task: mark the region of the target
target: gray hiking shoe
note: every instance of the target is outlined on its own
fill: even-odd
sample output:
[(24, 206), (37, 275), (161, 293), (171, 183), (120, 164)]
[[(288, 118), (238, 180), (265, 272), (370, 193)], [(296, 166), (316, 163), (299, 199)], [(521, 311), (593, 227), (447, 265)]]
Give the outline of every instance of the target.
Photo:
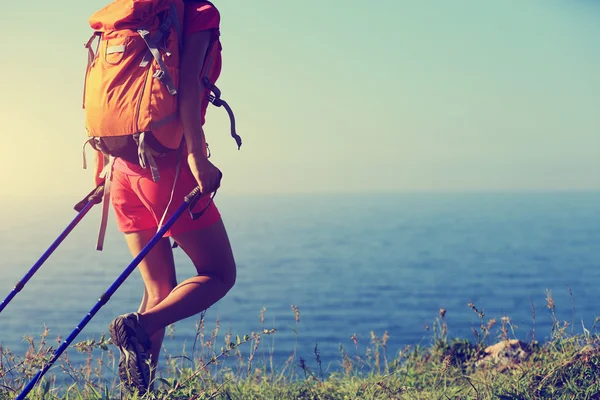
[(110, 323), (109, 328), (112, 343), (120, 349), (120, 356), (118, 372), (122, 387), (124, 389), (131, 392), (137, 389), (140, 395), (146, 394), (150, 386), (150, 377), (149, 352), (151, 344), (150, 339), (139, 323), (140, 313), (130, 313), (119, 316)]

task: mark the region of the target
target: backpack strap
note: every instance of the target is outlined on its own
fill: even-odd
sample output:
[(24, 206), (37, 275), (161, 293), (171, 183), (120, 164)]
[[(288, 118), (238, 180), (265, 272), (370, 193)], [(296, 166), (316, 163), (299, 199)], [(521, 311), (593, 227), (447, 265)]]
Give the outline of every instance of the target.
[(97, 241), (96, 250), (102, 251), (107, 228), (108, 218), (110, 199), (110, 192), (112, 177), (112, 171), (115, 159), (115, 158), (110, 156), (104, 155), (104, 168), (100, 176), (105, 179), (103, 198), (103, 205), (101, 215), (101, 221), (99, 229), (98, 237)]
[(221, 99), (221, 90), (210, 80), (209, 75), (210, 74), (213, 61), (213, 49), (217, 42), (218, 41), (213, 41), (213, 42), (208, 50), (206, 59), (203, 67), (204, 71), (202, 79), (202, 84), (208, 91), (208, 100), (217, 107), (223, 106), (226, 110), (230, 118), (231, 134), (237, 144), (239, 150), (242, 144), (242, 138), (236, 133), (235, 117), (231, 108), (225, 100)]
[(176, 7), (174, 3), (172, 3), (167, 17), (160, 26), (158, 31), (154, 37), (151, 37), (149, 31), (142, 29), (137, 30), (137, 31), (146, 43), (148, 47), (148, 51), (140, 63), (140, 67), (146, 67), (153, 57), (159, 65), (159, 69), (155, 72), (154, 77), (164, 84), (169, 92), (173, 96), (177, 94), (177, 89), (172, 78), (165, 65), (161, 54), (159, 50), (160, 44), (170, 33), (172, 27), (174, 26), (177, 32), (179, 40), (179, 46), (181, 49), (181, 26), (178, 19)]
[(87, 76), (90, 68), (95, 58), (97, 51), (95, 52), (92, 48), (92, 44), (97, 37), (98, 39), (97, 49), (100, 43), (100, 36), (101, 36), (100, 32), (94, 32), (93, 34), (85, 45), (88, 50), (88, 60), (86, 69), (86, 73), (84, 78), (83, 99), (82, 104), (82, 108), (85, 109), (85, 97), (87, 82)]
[(146, 143), (145, 136), (145, 132), (143, 132), (134, 135), (134, 139), (138, 144), (138, 157), (140, 166), (145, 169), (149, 165), (153, 181), (158, 182), (160, 178), (159, 170), (155, 159), (151, 149)]
[(170, 12), (168, 18), (167, 16), (167, 20), (171, 19), (172, 26), (174, 26), (177, 33), (178, 41), (178, 46), (180, 51), (180, 53), (183, 48), (183, 42), (182, 29), (181, 24), (179, 20), (176, 7), (174, 3), (172, 3), (170, 8)]
[[(112, 177), (112, 172), (115, 158), (102, 153), (104, 160), (104, 167), (99, 176), (100, 178), (104, 178), (103, 198), (102, 201), (103, 204), (101, 214), (101, 219), (97, 241), (96, 250), (102, 251), (105, 238), (108, 221), (108, 216), (110, 200), (110, 193)], [(85, 149), (88, 144), (92, 145), (92, 147), (97, 146), (101, 146), (101, 142), (95, 142), (95, 138), (93, 137), (87, 140), (86, 140), (83, 146), (83, 168), (87, 170), (87, 165)]]
[(86, 152), (86, 147), (89, 143), (91, 145), (94, 140), (94, 138), (90, 138), (84, 142), (82, 153), (83, 159), (83, 169), (87, 169), (87, 165)]
[[(173, 80), (165, 65), (159, 50), (156, 38), (150, 37), (150, 33), (145, 30), (138, 30), (138, 32), (143, 39), (146, 43), (152, 55), (157, 62), (160, 69), (157, 70), (153, 76), (165, 85), (167, 89), (171, 95), (177, 95), (177, 90)], [(144, 66), (148, 64), (144, 59), (140, 65), (140, 66)]]
[(203, 83), (209, 90), (213, 94), (209, 94), (209, 101), (217, 107), (223, 106), (229, 115), (230, 121), (231, 136), (236, 142), (239, 150), (242, 144), (242, 138), (237, 134), (236, 129), (235, 117), (233, 111), (226, 101), (220, 98), (221, 92), (219, 88), (208, 80), (208, 78), (203, 78)]

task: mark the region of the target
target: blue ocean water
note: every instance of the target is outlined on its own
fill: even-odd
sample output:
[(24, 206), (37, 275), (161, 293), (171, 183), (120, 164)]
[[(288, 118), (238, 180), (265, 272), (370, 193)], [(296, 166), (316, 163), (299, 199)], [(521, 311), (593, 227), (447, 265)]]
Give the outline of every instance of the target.
[[(228, 331), (241, 336), (263, 330), (258, 317), (265, 306), (265, 327), (278, 329), (268, 346), (272, 346), (275, 366), (284, 364), (297, 346), (297, 355), (311, 361), (316, 344), (327, 371), (339, 369), (339, 345), (354, 351), (351, 335), (358, 336), (360, 354), (370, 339), (371, 330), (380, 337), (388, 331), (388, 358), (406, 345), (428, 345), (432, 338), (431, 326), (441, 308), (445, 308), (450, 337), (473, 338), (472, 328), (479, 326), (479, 318), (467, 305), (470, 301), (485, 312), (485, 320), (510, 316), (517, 338), (529, 341), (535, 328), (535, 340), (545, 341), (550, 335), (552, 319), (546, 304), (546, 291), (551, 289), (558, 319), (572, 324), (567, 331), (581, 332), (584, 326), (590, 330), (600, 312), (598, 301), (600, 278), (600, 193), (561, 192), (553, 193), (505, 193), (234, 196), (220, 193), (217, 202), (229, 231), (238, 265), (238, 282), (232, 291), (206, 313), (207, 329), (213, 329), (218, 318), (221, 332)], [(100, 209), (94, 208), (0, 316), (0, 343), (21, 355), (27, 347), (24, 335), (39, 336), (45, 323), (50, 330), (49, 338), (66, 337), (132, 259), (112, 220), (104, 252), (94, 251)], [(4, 298), (73, 217), (72, 204), (79, 199), (60, 199), (17, 212), (12, 207), (3, 207), (0, 247), (0, 297)], [(79, 335), (77, 341), (102, 335), (113, 316), (137, 309), (143, 288), (137, 270)], [(176, 354), (194, 341), (197, 317), (175, 324), (175, 335), (164, 343), (170, 353)], [(179, 281), (191, 276), (194, 269), (181, 250), (175, 250)], [(294, 314), (290, 305), (299, 307), (300, 319), (296, 338)]]

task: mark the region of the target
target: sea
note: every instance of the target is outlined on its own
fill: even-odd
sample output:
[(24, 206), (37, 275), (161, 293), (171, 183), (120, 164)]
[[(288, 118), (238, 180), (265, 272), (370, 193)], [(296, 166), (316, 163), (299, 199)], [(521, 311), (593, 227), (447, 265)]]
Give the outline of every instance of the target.
[[(227, 331), (235, 338), (275, 328), (275, 333), (262, 338), (259, 352), (276, 368), (304, 360), (305, 364), (317, 368), (317, 357), (325, 374), (340, 371), (344, 352), (367, 359), (374, 340), (385, 338), (385, 350), (389, 361), (409, 347), (430, 346), (439, 335), (442, 322), (447, 325), (447, 337), (474, 340), (481, 325), (496, 320), (486, 339), (491, 345), (502, 337), (502, 321), (510, 338), (543, 343), (551, 338), (553, 323), (569, 334), (597, 331), (600, 300), (600, 192), (373, 193), (363, 194), (241, 195), (220, 194), (216, 199), (231, 240), (238, 268), (237, 284), (222, 300), (207, 310), (203, 318), (207, 337), (218, 328), (214, 347), (224, 346)], [(104, 251), (94, 250), (100, 215), (99, 205), (88, 213), (0, 315), (0, 345), (22, 358), (29, 347), (28, 336), (38, 341), (46, 326), (48, 343), (56, 347), (57, 339), (68, 336), (133, 259), (111, 216)], [(4, 298), (76, 215), (72, 205), (80, 199), (63, 198), (3, 208), (0, 229), (0, 298)], [(114, 316), (137, 310), (144, 289), (138, 270), (134, 272), (76, 337), (75, 343), (102, 337)], [(166, 353), (176, 356), (189, 351), (195, 341), (200, 315), (173, 324), (164, 343)], [(195, 274), (192, 264), (180, 249), (174, 249), (179, 282)], [(85, 363), (85, 356), (69, 348), (68, 353), (72, 363)], [(244, 359), (249, 357), (254, 343), (239, 346)]]

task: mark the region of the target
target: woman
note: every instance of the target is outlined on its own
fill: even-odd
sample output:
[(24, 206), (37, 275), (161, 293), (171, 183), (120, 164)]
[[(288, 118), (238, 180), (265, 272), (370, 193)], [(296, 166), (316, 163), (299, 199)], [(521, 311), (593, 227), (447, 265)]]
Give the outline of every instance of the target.
[[(161, 241), (153, 248), (139, 265), (145, 288), (142, 302), (138, 312), (121, 315), (111, 322), (109, 329), (112, 341), (120, 350), (119, 376), (123, 387), (138, 390), (141, 395), (149, 389), (151, 382), (150, 366), (156, 367), (165, 330), (168, 325), (197, 314), (208, 308), (220, 299), (233, 287), (236, 277), (236, 266), (225, 227), (216, 206), (206, 196), (199, 201), (194, 210), (209, 206), (201, 218), (193, 221), (187, 212), (179, 218)], [(219, 35), (220, 16), (218, 10), (210, 3), (202, 1), (185, 1), (185, 17), (183, 23), (183, 45), (180, 61), (179, 110), (184, 132), (185, 144), (180, 152), (174, 152), (157, 161), (160, 172), (160, 181), (154, 182), (149, 170), (119, 158), (114, 161), (111, 185), (111, 197), (119, 230), (123, 232), (131, 254), (137, 256), (154, 235), (167, 207), (166, 219), (173, 214), (179, 203), (194, 187), (199, 186), (202, 193), (212, 193), (220, 187), (221, 172), (207, 158), (206, 143), (202, 127), (208, 102), (201, 94), (203, 89), (200, 76), (207, 50), (211, 44), (220, 46)], [(197, 275), (177, 285), (174, 260), (169, 237), (173, 239), (189, 257), (195, 267)], [(95, 184), (101, 183), (100, 173), (103, 168), (102, 156), (96, 152)], [(217, 56), (215, 72), (213, 83), (220, 73), (221, 61)], [(171, 203), (171, 197), (174, 181), (175, 185)]]

